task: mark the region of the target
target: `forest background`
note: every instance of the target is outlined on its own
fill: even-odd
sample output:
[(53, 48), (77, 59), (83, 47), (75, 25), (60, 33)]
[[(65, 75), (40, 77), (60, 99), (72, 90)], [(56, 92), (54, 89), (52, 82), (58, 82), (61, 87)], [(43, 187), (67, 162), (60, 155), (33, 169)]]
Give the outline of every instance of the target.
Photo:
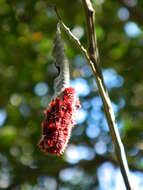
[[(77, 124), (73, 130), (71, 138), (63, 157), (46, 156), (38, 150), (37, 143), (41, 136), (41, 123), (44, 118), (43, 110), (47, 107), (54, 93), (53, 81), (57, 73), (51, 53), (54, 38), (56, 30), (57, 20), (56, 14), (50, 6), (52, 3), (56, 5), (65, 23), (80, 40), (85, 47), (87, 47), (87, 36), (84, 12), (81, 1), (77, 0), (68, 1), (64, 0), (60, 1), (56, 0), (47, 1), (41, 0), (37, 1), (31, 0), (32, 1), (16, 0), (12, 1), (0, 0), (0, 189), (43, 190), (43, 189), (54, 190), (72, 190), (76, 189), (83, 190), (116, 190), (125, 189), (124, 183), (115, 156), (111, 138), (103, 110), (101, 99), (91, 70), (83, 56), (67, 36), (63, 35), (66, 51), (70, 64), (71, 84), (76, 90), (81, 102), (82, 108), (78, 111), (76, 120)], [(143, 189), (143, 103), (142, 99), (143, 95), (143, 10), (143, 1), (139, 0), (93, 0), (96, 16), (96, 31), (104, 79), (107, 86), (114, 110), (118, 127), (125, 149), (135, 189)]]

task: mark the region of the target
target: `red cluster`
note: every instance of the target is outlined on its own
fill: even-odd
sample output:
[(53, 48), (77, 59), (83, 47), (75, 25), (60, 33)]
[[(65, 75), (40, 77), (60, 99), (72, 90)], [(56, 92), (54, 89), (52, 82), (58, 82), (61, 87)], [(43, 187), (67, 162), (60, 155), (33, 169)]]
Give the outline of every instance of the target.
[(65, 88), (64, 92), (62, 97), (58, 97), (52, 100), (49, 106), (45, 111), (46, 116), (45, 120), (42, 124), (42, 137), (38, 144), (39, 148), (46, 154), (50, 153), (53, 154), (61, 155), (64, 151), (68, 142), (69, 138), (70, 138), (71, 130), (75, 123), (74, 118), (74, 117), (76, 110), (80, 107), (80, 103), (78, 99), (76, 97), (75, 90), (72, 88)]

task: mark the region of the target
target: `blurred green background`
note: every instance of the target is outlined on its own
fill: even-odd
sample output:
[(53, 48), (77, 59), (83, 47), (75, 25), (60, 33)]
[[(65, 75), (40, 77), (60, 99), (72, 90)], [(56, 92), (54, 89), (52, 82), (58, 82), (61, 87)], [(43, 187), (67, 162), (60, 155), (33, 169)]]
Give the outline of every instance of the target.
[[(79, 51), (67, 37), (63, 35), (67, 55), (70, 62), (71, 84), (76, 90), (81, 102), (82, 107), (77, 114), (77, 125), (73, 130), (69, 144), (63, 156), (59, 157), (50, 156), (46, 156), (41, 153), (37, 146), (38, 141), (41, 136), (41, 123), (44, 118), (43, 111), (48, 105), (54, 92), (53, 82), (57, 74), (51, 54), (57, 21), (56, 16), (50, 5), (55, 3), (64, 21), (81, 41), (86, 48), (87, 46), (85, 19), (82, 4), (80, 0), (59, 0), (48, 1), (41, 0), (37, 1), (15, 0), (0, 0), (0, 189), (19, 190), (105, 190), (124, 190), (125, 188), (120, 171), (113, 152), (113, 146), (104, 114), (102, 104), (94, 78), (91, 71), (84, 58)], [(101, 61), (102, 62), (103, 74), (112, 102), (115, 113), (118, 126), (125, 148), (135, 189), (138, 190), (143, 189), (143, 98), (143, 1), (139, 0), (93, 0), (96, 14), (96, 30)]]

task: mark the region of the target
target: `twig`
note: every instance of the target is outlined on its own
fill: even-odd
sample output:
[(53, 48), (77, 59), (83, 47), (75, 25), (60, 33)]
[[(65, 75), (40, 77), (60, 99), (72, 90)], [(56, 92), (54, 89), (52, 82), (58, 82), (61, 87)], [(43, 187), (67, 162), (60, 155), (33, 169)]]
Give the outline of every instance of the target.
[[(83, 3), (85, 11), (86, 17), (86, 21), (88, 33), (87, 32), (88, 36), (88, 52), (90, 57), (90, 61), (91, 59), (93, 63), (96, 63), (94, 64), (99, 66), (98, 67), (100, 70), (101, 73), (100, 61), (99, 58), (99, 54), (97, 46), (97, 42), (95, 32), (94, 26), (95, 14), (94, 10), (90, 1), (86, 1), (86, 4), (84, 0)], [(87, 6), (88, 4), (88, 9), (86, 8)]]
[[(110, 130), (111, 135), (115, 149), (116, 154), (121, 170), (124, 180), (127, 190), (132, 190), (131, 185), (129, 173), (128, 165), (124, 149), (123, 145), (121, 141), (117, 126), (115, 120), (114, 112), (112, 106), (108, 93), (103, 80), (101, 72), (99, 68), (99, 56), (97, 52), (96, 53), (94, 52), (88, 53), (86, 49), (82, 46), (79, 40), (74, 35), (70, 30), (63, 22), (57, 10), (55, 8), (57, 16), (59, 20), (60, 25), (63, 30), (71, 39), (76, 45), (79, 49), (84, 55), (87, 60), (88, 63), (91, 67), (95, 77), (99, 91), (100, 94), (103, 102), (103, 106), (106, 117)], [(90, 45), (89, 48), (90, 46), (89, 50), (99, 51), (98, 50), (96, 41), (96, 37), (94, 40), (93, 36), (95, 36), (95, 34), (91, 33), (92, 37), (90, 37), (89, 38), (89, 43), (92, 43), (92, 38), (94, 44)], [(85, 9), (89, 9), (88, 12), (93, 11), (93, 7), (91, 10), (92, 5), (90, 1), (88, 0), (83, 0), (84, 5)], [(92, 23), (91, 26), (88, 23), (88, 28), (89, 27), (92, 27), (88, 29), (89, 32), (93, 31), (94, 21), (90, 22)], [(86, 16), (90, 17), (92, 14), (92, 19), (93, 17), (93, 13)], [(98, 61), (98, 66), (97, 64)], [(88, 22), (88, 18), (87, 21)]]
[[(106, 117), (110, 130), (111, 135), (114, 145), (116, 154), (121, 170), (124, 180), (126, 187), (129, 190), (131, 190), (131, 183), (129, 174), (129, 170), (127, 161), (124, 149), (124, 147), (120, 138), (120, 137), (116, 123), (115, 118), (114, 112), (112, 106), (111, 101), (110, 99), (103, 80), (102, 77), (101, 73), (98, 73), (98, 71), (95, 75), (96, 80), (100, 95), (101, 95), (103, 103), (104, 110)], [(96, 40), (96, 36), (94, 28), (95, 24), (94, 19), (94, 10), (92, 4), (90, 0), (82, 0), (85, 12), (86, 20), (87, 23), (89, 47), (93, 47), (89, 49), (89, 54), (91, 55), (92, 53), (92, 59), (94, 63), (99, 69), (101, 68), (97, 44)]]

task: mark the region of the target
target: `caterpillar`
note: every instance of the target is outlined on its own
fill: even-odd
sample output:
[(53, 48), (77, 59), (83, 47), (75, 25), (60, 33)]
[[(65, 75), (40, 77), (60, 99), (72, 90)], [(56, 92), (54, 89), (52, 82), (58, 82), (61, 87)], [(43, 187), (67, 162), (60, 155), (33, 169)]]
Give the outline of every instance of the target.
[(71, 135), (71, 131), (75, 124), (75, 114), (77, 109), (79, 109), (80, 105), (79, 99), (76, 97), (76, 93), (74, 88), (70, 87), (69, 83), (70, 85), (69, 63), (65, 53), (64, 46), (62, 42), (60, 28), (58, 24), (57, 29), (56, 36), (54, 41), (54, 45), (52, 53), (53, 57), (55, 61), (55, 65), (59, 73), (57, 77), (54, 81), (55, 87), (55, 92), (54, 97), (51, 101), (49, 105), (44, 111), (45, 115), (45, 119), (42, 124), (42, 136), (39, 142), (38, 143), (40, 150), (46, 154), (51, 154), (58, 155), (58, 156), (62, 155), (68, 143), (69, 139)]

